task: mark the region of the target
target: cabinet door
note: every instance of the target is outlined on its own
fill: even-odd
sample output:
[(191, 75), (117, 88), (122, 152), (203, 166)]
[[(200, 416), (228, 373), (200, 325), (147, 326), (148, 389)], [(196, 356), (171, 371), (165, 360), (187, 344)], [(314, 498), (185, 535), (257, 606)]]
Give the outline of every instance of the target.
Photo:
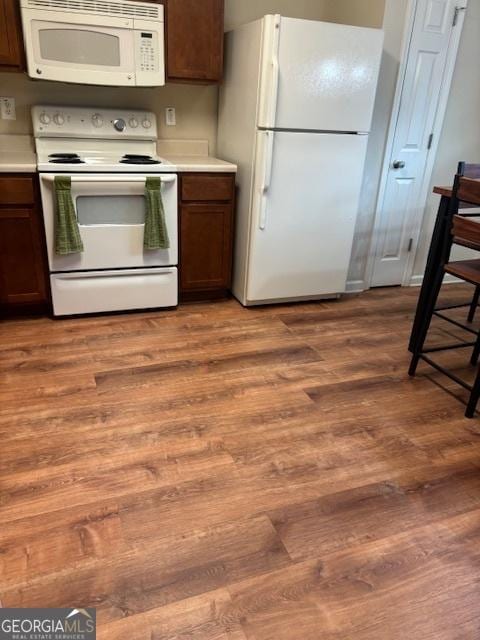
[(182, 204), (180, 214), (181, 236), (181, 291), (210, 290), (226, 290), (230, 287), (232, 252), (233, 205), (229, 204)]
[(224, 7), (224, 0), (167, 0), (167, 80), (206, 83), (218, 82), (222, 79), (223, 67)]
[(23, 54), (22, 47), (23, 40), (21, 30), (21, 25), (19, 15), (19, 4), (18, 0), (0, 0), (0, 67), (6, 68), (4, 70), (23, 70)]
[(0, 305), (11, 305), (47, 302), (46, 271), (43, 249), (43, 233), (38, 213), (35, 208), (0, 208)]

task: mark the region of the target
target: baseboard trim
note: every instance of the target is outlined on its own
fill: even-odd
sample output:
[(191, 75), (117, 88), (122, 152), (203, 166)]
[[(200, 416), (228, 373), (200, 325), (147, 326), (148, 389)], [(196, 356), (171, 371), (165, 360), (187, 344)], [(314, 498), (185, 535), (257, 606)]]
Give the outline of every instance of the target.
[[(423, 279), (423, 275), (414, 275), (410, 280), (409, 286), (418, 287), (422, 285)], [(443, 284), (448, 284), (461, 283), (461, 280), (447, 273), (444, 277)]]
[(364, 280), (350, 280), (352, 281), (347, 281), (346, 286), (346, 293), (357, 293), (365, 291), (367, 289), (366, 284)]

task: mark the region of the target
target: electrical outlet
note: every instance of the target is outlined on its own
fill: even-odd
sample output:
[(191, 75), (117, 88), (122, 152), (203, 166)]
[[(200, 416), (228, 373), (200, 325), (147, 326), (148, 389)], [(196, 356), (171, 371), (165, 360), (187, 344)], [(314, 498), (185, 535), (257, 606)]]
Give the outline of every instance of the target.
[(166, 125), (169, 126), (175, 126), (176, 124), (176, 109), (173, 107), (167, 107), (165, 111), (166, 117)]
[(0, 97), (0, 108), (1, 118), (7, 120), (16, 120), (16, 116), (15, 99), (12, 97)]

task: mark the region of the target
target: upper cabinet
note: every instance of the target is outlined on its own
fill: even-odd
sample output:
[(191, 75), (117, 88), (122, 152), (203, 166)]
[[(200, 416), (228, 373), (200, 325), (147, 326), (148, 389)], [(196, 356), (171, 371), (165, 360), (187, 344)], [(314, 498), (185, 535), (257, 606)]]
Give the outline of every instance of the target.
[(207, 84), (221, 82), (223, 71), (224, 6), (224, 0), (166, 0), (167, 68), (167, 81), (201, 83)]
[(0, 0), (0, 70), (9, 70), (16, 71), (23, 70), (23, 44), (21, 30), (21, 25), (19, 11), (19, 0)]

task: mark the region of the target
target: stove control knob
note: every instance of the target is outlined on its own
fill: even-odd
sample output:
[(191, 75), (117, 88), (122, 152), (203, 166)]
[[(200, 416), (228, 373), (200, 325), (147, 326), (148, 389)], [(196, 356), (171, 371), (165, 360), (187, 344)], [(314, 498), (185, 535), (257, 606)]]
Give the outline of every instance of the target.
[(50, 123), (51, 122), (51, 118), (50, 117), (46, 112), (42, 112), (39, 118), (40, 122), (45, 125)]
[(114, 120), (113, 124), (116, 131), (121, 132), (123, 132), (124, 131), (126, 127), (126, 121), (120, 118), (115, 120)]
[(150, 129), (152, 125), (151, 121), (147, 118), (145, 118), (142, 123), (142, 126), (146, 129)]
[(55, 114), (53, 119), (55, 123), (56, 124), (60, 126), (64, 124), (65, 120), (64, 114), (58, 113), (56, 114)]
[(139, 124), (138, 120), (136, 118), (132, 117), (129, 121), (129, 126), (132, 128), (137, 128)]
[(92, 116), (92, 122), (93, 126), (97, 128), (102, 127), (104, 121), (101, 115), (102, 114), (96, 113)]

